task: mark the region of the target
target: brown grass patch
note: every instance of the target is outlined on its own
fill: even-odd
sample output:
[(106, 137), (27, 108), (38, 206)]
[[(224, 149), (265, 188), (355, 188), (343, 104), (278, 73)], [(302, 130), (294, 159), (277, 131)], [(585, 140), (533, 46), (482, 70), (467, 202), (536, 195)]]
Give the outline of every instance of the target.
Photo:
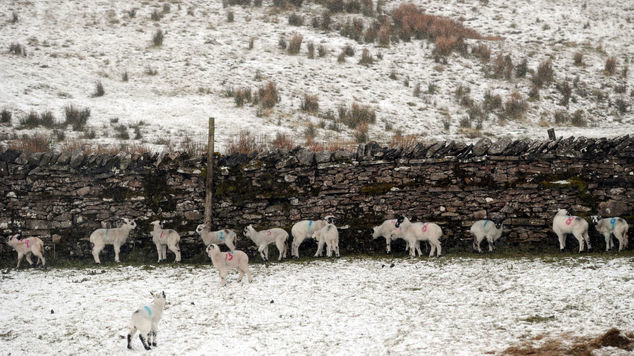
[(591, 355), (593, 351), (605, 347), (614, 347), (631, 352), (634, 348), (634, 338), (632, 334), (623, 335), (620, 330), (613, 328), (605, 333), (595, 338), (589, 337), (577, 337), (566, 334), (556, 338), (550, 338), (546, 340), (538, 346), (534, 345), (535, 341), (540, 341), (544, 338), (543, 334), (510, 347), (502, 351), (502, 355), (520, 356), (529, 355), (554, 356), (565, 355), (582, 356)]

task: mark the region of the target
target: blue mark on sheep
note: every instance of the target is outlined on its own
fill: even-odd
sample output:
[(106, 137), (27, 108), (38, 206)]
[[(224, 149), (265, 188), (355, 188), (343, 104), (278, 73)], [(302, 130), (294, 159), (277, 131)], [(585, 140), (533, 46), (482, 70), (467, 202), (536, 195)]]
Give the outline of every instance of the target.
[(613, 231), (615, 227), (616, 218), (611, 218), (610, 221), (611, 226), (611, 230)]
[(152, 316), (152, 312), (151, 309), (147, 306), (145, 306), (143, 307), (146, 312), (147, 312), (150, 317)]
[(308, 231), (310, 232), (312, 228), (313, 221), (311, 220), (309, 220), (308, 225)]
[(486, 228), (487, 224), (488, 224), (489, 220), (485, 220), (484, 223), (483, 227)]
[(224, 234), (223, 230), (222, 232), (221, 230), (219, 233), (219, 238), (220, 240), (224, 240), (225, 239)]

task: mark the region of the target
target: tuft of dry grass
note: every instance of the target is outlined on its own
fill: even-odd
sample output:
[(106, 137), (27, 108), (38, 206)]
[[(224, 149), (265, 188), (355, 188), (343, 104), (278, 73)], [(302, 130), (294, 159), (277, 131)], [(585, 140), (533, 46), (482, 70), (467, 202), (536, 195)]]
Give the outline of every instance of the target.
[(610, 57), (606, 59), (606, 60), (604, 69), (606, 74), (609, 75), (614, 75), (616, 72), (616, 58), (614, 57)]
[(548, 59), (543, 62), (539, 64), (538, 68), (532, 79), (533, 83), (539, 88), (543, 88), (549, 84), (554, 80), (554, 72), (551, 59)]
[(303, 35), (295, 33), (292, 37), (288, 46), (288, 53), (292, 55), (295, 55), (299, 53), (303, 39)]
[(274, 107), (280, 100), (279, 94), (276, 85), (273, 81), (269, 81), (265, 86), (259, 88), (258, 93), (260, 98), (258, 98), (260, 106), (266, 109), (270, 109)]
[(22, 138), (10, 141), (8, 147), (17, 151), (21, 151), (33, 153), (38, 152), (45, 152), (50, 150), (49, 137), (45, 135), (41, 134), (37, 134), (32, 136), (23, 136)]
[(313, 113), (317, 113), (319, 109), (319, 99), (317, 95), (314, 95), (304, 94), (304, 96), (301, 103), (301, 110), (307, 112)]
[(265, 145), (261, 138), (256, 137), (247, 130), (242, 130), (238, 136), (233, 138), (226, 146), (225, 151), (227, 155), (236, 154), (251, 154), (263, 151)]

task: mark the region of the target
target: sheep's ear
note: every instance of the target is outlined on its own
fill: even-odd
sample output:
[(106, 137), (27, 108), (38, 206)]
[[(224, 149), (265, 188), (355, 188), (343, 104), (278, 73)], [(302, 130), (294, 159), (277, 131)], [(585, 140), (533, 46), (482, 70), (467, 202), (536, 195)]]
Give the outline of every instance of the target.
[(166, 297), (165, 293), (163, 290), (162, 293), (163, 299), (167, 298)]

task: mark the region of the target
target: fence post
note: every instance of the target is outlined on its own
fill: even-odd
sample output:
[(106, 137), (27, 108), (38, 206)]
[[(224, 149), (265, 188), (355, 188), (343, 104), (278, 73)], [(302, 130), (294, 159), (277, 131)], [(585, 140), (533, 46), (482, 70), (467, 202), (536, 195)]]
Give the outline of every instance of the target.
[(208, 153), (208, 161), (206, 179), (205, 213), (205, 218), (204, 222), (209, 231), (212, 231), (212, 217), (213, 195), (213, 172), (214, 150), (214, 123), (215, 119), (211, 116), (209, 120)]

